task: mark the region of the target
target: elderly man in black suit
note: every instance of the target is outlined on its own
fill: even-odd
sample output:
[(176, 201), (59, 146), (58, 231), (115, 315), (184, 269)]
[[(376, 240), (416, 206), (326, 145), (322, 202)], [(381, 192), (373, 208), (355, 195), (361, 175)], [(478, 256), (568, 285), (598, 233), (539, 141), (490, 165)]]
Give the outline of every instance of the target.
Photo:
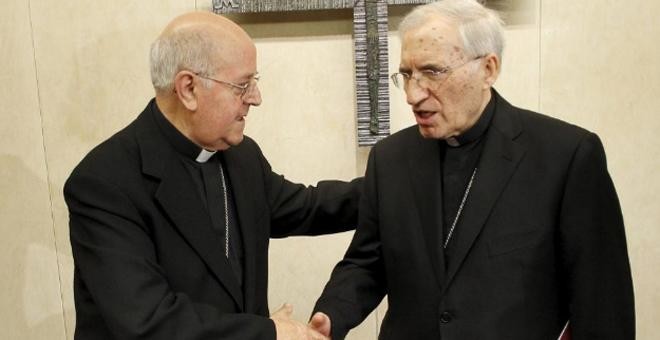
[(152, 79), (157, 94), (134, 122), (91, 151), (75, 169), (66, 183), (64, 193), (70, 212), (70, 235), (75, 264), (74, 287), (77, 322), (75, 339), (229, 339), (244, 340), (327, 339), (320, 334), (289, 318), (292, 309), (288, 306), (269, 317), (267, 301), (267, 265), (269, 238), (293, 235), (316, 235), (352, 229), (356, 222), (360, 182), (324, 181), (314, 188), (292, 183), (272, 171), (256, 143), (242, 134), (248, 109), (261, 103), (256, 64), (256, 49), (247, 34), (233, 22), (211, 13), (189, 13), (176, 18), (152, 45), (151, 54)]
[(499, 76), (503, 43), (502, 26), (497, 14), (472, 0), (444, 0), (416, 8), (400, 24), (402, 46), (399, 72), (392, 76), (396, 85), (404, 90), (418, 124), (397, 133), (378, 143), (370, 152), (357, 232), (343, 259), (336, 267), (315, 308), (317, 312), (311, 321), (315, 328), (337, 340), (362, 321), (387, 294), (388, 309), (381, 326), (379, 339), (507, 340), (556, 339), (569, 321), (573, 339), (634, 339), (635, 327), (633, 290), (621, 210), (616, 193), (607, 170), (603, 146), (595, 134), (565, 122), (512, 106), (491, 87)]

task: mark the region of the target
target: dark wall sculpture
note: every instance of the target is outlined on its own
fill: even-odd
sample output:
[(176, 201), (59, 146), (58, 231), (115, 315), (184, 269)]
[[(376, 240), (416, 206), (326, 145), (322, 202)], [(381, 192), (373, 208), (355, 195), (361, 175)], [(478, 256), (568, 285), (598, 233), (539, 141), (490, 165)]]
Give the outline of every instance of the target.
[[(363, 146), (373, 145), (379, 140), (390, 134), (388, 66), (388, 42), (387, 38), (388, 22), (388, 7), (394, 5), (412, 5), (430, 3), (434, 0), (213, 0), (213, 12), (218, 13), (245, 13), (299, 11), (354, 8), (354, 21), (355, 71), (357, 107), (357, 129), (358, 145)], [(486, 0), (480, 0), (483, 4)]]

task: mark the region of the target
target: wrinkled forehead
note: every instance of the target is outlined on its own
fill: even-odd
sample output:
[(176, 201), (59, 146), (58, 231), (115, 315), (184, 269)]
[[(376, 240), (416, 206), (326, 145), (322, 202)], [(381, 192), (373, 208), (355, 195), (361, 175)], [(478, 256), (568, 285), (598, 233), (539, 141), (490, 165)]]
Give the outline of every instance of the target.
[(421, 25), (406, 32), (402, 37), (401, 58), (402, 63), (422, 60), (440, 62), (450, 63), (464, 59), (464, 50), (462, 40), (458, 28), (452, 21), (444, 20), (439, 17), (430, 17)]
[(217, 45), (213, 59), (216, 67), (225, 75), (235, 77), (245, 75), (249, 76), (256, 72), (256, 61), (257, 53), (256, 48), (253, 42), (240, 36), (233, 36), (221, 30), (213, 30), (212, 33)]
[(231, 81), (238, 82), (246, 81), (258, 73), (255, 53), (241, 53), (248, 51), (243, 51), (239, 53), (224, 55), (220, 58), (221, 61), (216, 65), (217, 71), (216, 75), (223, 78), (230, 79)]

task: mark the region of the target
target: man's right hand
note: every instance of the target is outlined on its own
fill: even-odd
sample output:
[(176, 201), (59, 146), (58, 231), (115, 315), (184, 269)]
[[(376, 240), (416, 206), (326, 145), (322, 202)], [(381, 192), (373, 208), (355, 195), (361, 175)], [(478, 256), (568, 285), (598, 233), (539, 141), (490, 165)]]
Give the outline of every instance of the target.
[(289, 304), (285, 304), (272, 314), (270, 318), (271, 318), (275, 324), (277, 337), (277, 340), (330, 340), (330, 338), (310, 328), (306, 325), (295, 320), (291, 319), (291, 317), (293, 310), (293, 306)]

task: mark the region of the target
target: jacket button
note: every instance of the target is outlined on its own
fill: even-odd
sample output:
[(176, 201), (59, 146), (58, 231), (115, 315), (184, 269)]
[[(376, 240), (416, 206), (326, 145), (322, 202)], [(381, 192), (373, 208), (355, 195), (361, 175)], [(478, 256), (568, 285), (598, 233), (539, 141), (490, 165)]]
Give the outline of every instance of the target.
[(449, 323), (452, 319), (453, 317), (451, 313), (447, 312), (443, 312), (440, 316), (440, 322), (443, 323)]

